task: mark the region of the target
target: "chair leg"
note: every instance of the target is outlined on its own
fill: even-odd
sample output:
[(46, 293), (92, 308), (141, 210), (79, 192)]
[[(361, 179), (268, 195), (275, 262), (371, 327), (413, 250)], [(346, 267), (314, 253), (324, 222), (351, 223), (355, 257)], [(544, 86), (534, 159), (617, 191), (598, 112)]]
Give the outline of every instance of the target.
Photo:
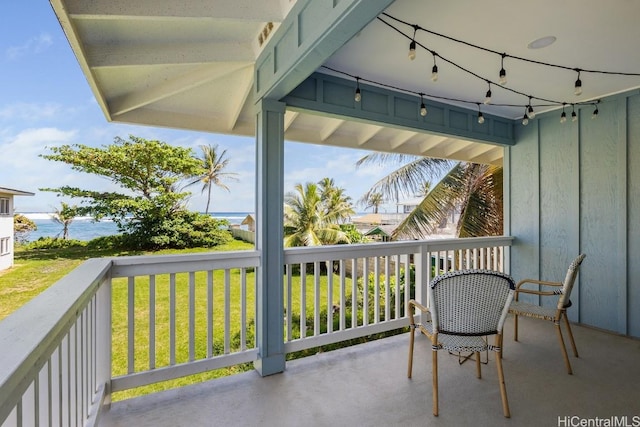
[(572, 370), (571, 366), (566, 349), (562, 335), (560, 324), (559, 321), (558, 323), (554, 323), (557, 333), (558, 338), (560, 343), (561, 350), (564, 358), (568, 374), (570, 375), (572, 374)]
[(433, 394), (433, 415), (438, 417), (438, 361), (437, 350), (432, 350), (432, 372)]
[(410, 341), (409, 348), (408, 363), (408, 367), (407, 376), (409, 379), (412, 378), (412, 368), (413, 356), (414, 348), (415, 332), (415, 328), (411, 327), (410, 332)]
[[(498, 374), (498, 378), (500, 390), (502, 400), (503, 412), (505, 418), (510, 418), (510, 413), (504, 377), (502, 362), (502, 357), (501, 352), (499, 349), (496, 353), (496, 365)], [(500, 349), (502, 339), (496, 338), (496, 344)]]
[(579, 357), (577, 349), (572, 332), (571, 328), (570, 323), (565, 313), (564, 317), (566, 326), (570, 340), (572, 346), (573, 352), (575, 357)]
[(481, 369), (480, 358), (480, 354), (479, 352), (475, 352), (476, 368), (477, 374), (477, 378), (480, 379), (481, 377)]
[(514, 315), (514, 341), (518, 341), (518, 315)]

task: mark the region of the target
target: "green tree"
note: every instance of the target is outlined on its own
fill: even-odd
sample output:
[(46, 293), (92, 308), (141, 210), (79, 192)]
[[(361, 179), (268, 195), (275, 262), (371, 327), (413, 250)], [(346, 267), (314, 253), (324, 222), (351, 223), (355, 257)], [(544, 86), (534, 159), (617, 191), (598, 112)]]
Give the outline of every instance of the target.
[(334, 186), (332, 180), (323, 179), (320, 185), (314, 183), (296, 184), (295, 191), (285, 194), (284, 219), (284, 230), (285, 236), (284, 245), (288, 247), (295, 246), (312, 246), (343, 243), (350, 243), (347, 234), (340, 227), (339, 222), (343, 221), (355, 212), (350, 206), (349, 198), (344, 196), (344, 190)]
[(68, 240), (69, 227), (77, 215), (78, 213), (78, 208), (75, 206), (71, 206), (64, 202), (61, 202), (61, 208), (54, 208), (54, 212), (51, 216), (51, 218), (54, 222), (63, 226), (62, 235), (63, 240)]
[(380, 192), (370, 193), (366, 199), (362, 199), (365, 206), (365, 210), (369, 208), (373, 208), (373, 213), (376, 214), (378, 213), (380, 205), (384, 204), (384, 196)]
[[(399, 191), (407, 195), (423, 193), (424, 197), (421, 202), (394, 231), (393, 238), (407, 237), (412, 238), (420, 238), (427, 234), (432, 234), (455, 210), (460, 212), (457, 228), (457, 237), (469, 237), (493, 235), (501, 235), (503, 231), (503, 212), (502, 167), (489, 165), (461, 162), (454, 164), (446, 160), (402, 155), (374, 154), (360, 159), (358, 166), (376, 162), (386, 163), (393, 162), (401, 163), (401, 167), (376, 183), (369, 193), (378, 191), (384, 194), (395, 194)], [(443, 167), (450, 168), (444, 177), (429, 191), (425, 193), (427, 180), (443, 173)]]
[(229, 187), (222, 182), (228, 179), (238, 180), (234, 177), (237, 173), (224, 172), (224, 169), (228, 166), (229, 160), (226, 156), (227, 150), (223, 150), (219, 155), (218, 145), (201, 145), (202, 155), (201, 161), (202, 163), (202, 171), (190, 185), (202, 183), (202, 193), (207, 192), (207, 202), (205, 210), (205, 215), (209, 211), (212, 189), (214, 185), (223, 189), (229, 192)]
[[(80, 144), (66, 145), (50, 148), (51, 154), (40, 155), (44, 158), (69, 164), (73, 170), (104, 177), (119, 187), (119, 191), (104, 192), (68, 186), (40, 189), (44, 191), (52, 191), (60, 195), (81, 199), (77, 210), (77, 215), (91, 215), (97, 220), (107, 217), (112, 218), (120, 230), (129, 237), (128, 242), (138, 248), (154, 249), (168, 247), (185, 247), (181, 245), (210, 245), (210, 239), (201, 239), (203, 231), (195, 229), (194, 223), (201, 220), (186, 210), (186, 202), (191, 193), (182, 191), (182, 184), (202, 171), (202, 164), (189, 148), (173, 146), (164, 142), (129, 136), (128, 140), (116, 137), (113, 144), (100, 147), (92, 147)], [(214, 234), (224, 240), (230, 238), (228, 231), (220, 229), (222, 224), (215, 221), (208, 221), (203, 224), (208, 233)], [(176, 234), (170, 232), (179, 223), (183, 234), (178, 242)]]
[(37, 230), (37, 225), (32, 220), (21, 214), (15, 214), (14, 217), (14, 234), (16, 242), (20, 243), (24, 243), (28, 238), (29, 232)]

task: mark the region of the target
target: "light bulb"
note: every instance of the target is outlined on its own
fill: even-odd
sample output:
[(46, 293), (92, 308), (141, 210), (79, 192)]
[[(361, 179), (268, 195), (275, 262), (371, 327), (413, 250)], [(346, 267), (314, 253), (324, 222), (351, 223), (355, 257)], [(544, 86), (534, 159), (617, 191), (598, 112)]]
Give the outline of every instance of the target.
[(355, 92), (355, 94), (354, 98), (356, 102), (360, 102), (361, 100), (361, 92), (359, 87), (358, 87)]
[(560, 123), (565, 123), (567, 120), (566, 113), (563, 111), (561, 114)]
[(522, 124), (525, 126), (528, 125), (529, 121), (528, 117), (525, 115), (522, 120)]
[(420, 115), (424, 117), (425, 116), (427, 115), (427, 111), (426, 107), (424, 103), (421, 103), (420, 111)]
[(578, 121), (577, 120), (578, 118), (576, 113), (574, 110), (571, 114), (572, 122)]
[(490, 89), (486, 92), (486, 98), (485, 96), (484, 104), (489, 104), (491, 101), (492, 93)]
[(574, 93), (577, 97), (578, 96), (582, 94), (582, 83), (580, 79), (581, 78), (578, 78), (575, 83), (575, 88)]
[(478, 114), (478, 118), (477, 120), (479, 124), (483, 124), (485, 121), (485, 119), (482, 112), (479, 112)]
[(410, 44), (408, 56), (410, 60), (414, 60), (416, 56), (416, 44), (415, 40), (412, 40)]
[(529, 105), (528, 108), (527, 115), (530, 119), (534, 119), (535, 117), (535, 113), (531, 105)]
[(596, 119), (598, 117), (599, 111), (597, 107), (596, 107), (592, 114), (591, 118), (594, 119)]
[(432, 72), (431, 79), (434, 83), (435, 82), (438, 80), (438, 69), (437, 65), (434, 65), (432, 68)]
[(503, 68), (502, 68), (499, 73), (499, 84), (501, 85), (505, 85), (507, 82), (506, 74), (506, 70)]

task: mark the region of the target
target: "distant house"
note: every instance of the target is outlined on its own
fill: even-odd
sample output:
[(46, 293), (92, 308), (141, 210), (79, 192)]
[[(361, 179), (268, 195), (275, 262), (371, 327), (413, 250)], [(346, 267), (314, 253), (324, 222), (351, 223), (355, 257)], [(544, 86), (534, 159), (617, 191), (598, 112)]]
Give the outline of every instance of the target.
[(254, 215), (250, 214), (248, 214), (241, 223), (241, 226), (246, 226), (247, 231), (255, 232), (255, 219)]
[(14, 196), (33, 196), (34, 193), (1, 187), (0, 187), (0, 271), (7, 269), (13, 266), (14, 260), (14, 227), (13, 223), (14, 201)]

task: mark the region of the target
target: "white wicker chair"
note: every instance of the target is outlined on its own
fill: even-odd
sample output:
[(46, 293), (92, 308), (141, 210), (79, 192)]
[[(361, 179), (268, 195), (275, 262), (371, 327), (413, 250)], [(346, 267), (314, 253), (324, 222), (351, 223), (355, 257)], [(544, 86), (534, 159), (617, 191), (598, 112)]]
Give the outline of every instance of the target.
[[(514, 340), (518, 341), (518, 316), (524, 316), (554, 322), (568, 374), (572, 374), (572, 368), (569, 360), (560, 325), (562, 318), (564, 318), (567, 330), (575, 357), (578, 357), (578, 352), (566, 313), (567, 308), (571, 306), (570, 295), (580, 266), (586, 254), (581, 254), (570, 264), (565, 278), (563, 282), (553, 282), (531, 279), (524, 279), (517, 284), (515, 299), (512, 303), (509, 312), (514, 314)], [(518, 297), (520, 293), (532, 294), (543, 296), (553, 296), (558, 297), (557, 306), (546, 307), (518, 301)], [(526, 284), (535, 284), (540, 285), (541, 290), (522, 288)]]
[[(430, 304), (428, 308), (412, 299), (409, 303), (409, 312), (411, 324), (408, 370), (408, 377), (411, 378), (412, 372), (414, 341), (414, 332), (416, 328), (431, 340), (432, 348), (433, 414), (438, 416), (438, 381), (437, 358), (438, 350), (442, 349), (454, 352), (475, 352), (477, 378), (481, 378), (480, 352), (488, 349), (496, 352), (496, 363), (504, 416), (510, 417), (501, 359), (502, 329), (515, 289), (514, 281), (509, 276), (495, 271), (479, 270), (462, 270), (438, 276), (433, 280), (428, 290)], [(430, 320), (422, 324), (415, 324), (414, 313), (416, 307), (422, 311), (430, 314)], [(494, 345), (489, 345), (485, 337), (495, 335)]]

